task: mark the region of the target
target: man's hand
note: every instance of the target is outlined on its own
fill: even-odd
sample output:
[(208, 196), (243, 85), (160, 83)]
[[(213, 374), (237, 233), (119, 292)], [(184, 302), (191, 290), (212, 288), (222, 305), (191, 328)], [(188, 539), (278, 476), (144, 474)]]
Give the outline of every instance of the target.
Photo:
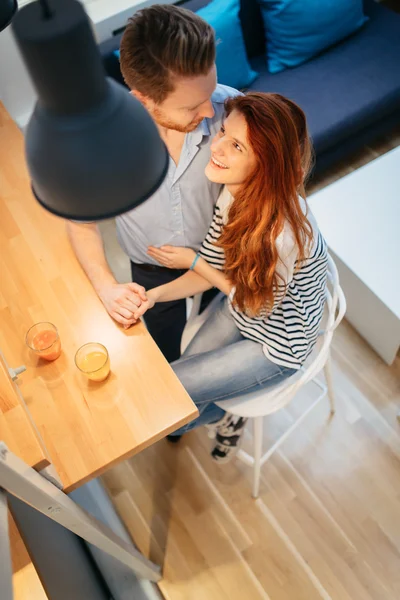
[(99, 292), (99, 296), (107, 311), (113, 319), (124, 326), (124, 328), (128, 328), (138, 320), (134, 315), (136, 311), (140, 308), (143, 303), (147, 302), (147, 296), (144, 288), (135, 283), (116, 284), (109, 284), (101, 288)]
[(170, 246), (169, 245), (165, 245), (158, 248), (152, 246), (148, 247), (148, 255), (164, 266), (173, 269), (189, 269), (196, 255), (196, 252), (190, 248)]

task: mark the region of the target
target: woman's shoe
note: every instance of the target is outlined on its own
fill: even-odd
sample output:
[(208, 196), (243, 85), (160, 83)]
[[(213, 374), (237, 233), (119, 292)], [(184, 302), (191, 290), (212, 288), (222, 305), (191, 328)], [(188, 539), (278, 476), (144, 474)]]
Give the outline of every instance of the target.
[(215, 422), (205, 425), (208, 432), (208, 438), (215, 439), (218, 432), (226, 427), (230, 424), (233, 415), (227, 412), (226, 411), (222, 418)]
[(212, 450), (211, 455), (212, 459), (221, 464), (227, 463), (234, 458), (240, 448), (242, 442), (244, 430), (247, 422), (247, 418), (240, 417), (226, 413), (229, 415), (229, 419), (224, 419), (224, 421), (218, 429), (216, 435), (216, 443)]

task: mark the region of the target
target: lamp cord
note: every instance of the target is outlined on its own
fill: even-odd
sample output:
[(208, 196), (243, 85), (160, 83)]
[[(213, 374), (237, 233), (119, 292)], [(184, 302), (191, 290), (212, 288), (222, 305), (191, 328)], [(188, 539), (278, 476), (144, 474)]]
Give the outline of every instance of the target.
[(45, 19), (49, 19), (52, 17), (53, 13), (53, 12), (50, 7), (48, 0), (39, 0), (39, 2), (42, 8), (42, 12), (43, 16)]

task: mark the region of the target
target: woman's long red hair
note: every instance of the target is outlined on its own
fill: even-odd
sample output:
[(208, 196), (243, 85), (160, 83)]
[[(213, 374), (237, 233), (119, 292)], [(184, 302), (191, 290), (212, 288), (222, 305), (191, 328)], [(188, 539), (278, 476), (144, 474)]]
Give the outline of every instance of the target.
[(280, 95), (271, 93), (251, 93), (226, 100), (227, 117), (234, 110), (243, 115), (247, 124), (247, 138), (255, 154), (256, 165), (236, 194), (229, 210), (228, 222), (224, 227), (218, 243), (225, 251), (225, 273), (236, 288), (234, 303), (241, 311), (256, 315), (263, 309), (270, 310), (273, 305), (275, 291), (279, 283), (279, 276), (277, 272), (278, 255), (276, 241), (286, 222), (290, 225), (298, 251), (298, 262), (305, 258), (306, 250), (312, 239), (312, 229), (300, 205), (298, 195), (305, 196), (304, 182), (310, 170), (312, 161), (312, 147), (309, 139), (304, 112), (293, 102)]

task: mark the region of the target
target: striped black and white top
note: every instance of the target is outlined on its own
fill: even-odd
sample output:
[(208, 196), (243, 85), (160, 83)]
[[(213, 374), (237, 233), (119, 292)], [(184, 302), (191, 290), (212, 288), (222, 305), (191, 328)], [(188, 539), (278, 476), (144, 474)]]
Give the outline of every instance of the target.
[[(258, 317), (250, 317), (236, 309), (232, 303), (235, 292), (234, 288), (229, 297), (229, 308), (237, 326), (243, 336), (263, 345), (264, 352), (268, 359), (282, 366), (299, 369), (312, 351), (317, 338), (323, 313), (327, 272), (327, 247), (324, 239), (319, 231), (314, 217), (308, 208), (307, 217), (313, 230), (313, 244), (309, 251), (309, 256), (299, 265), (297, 259), (297, 248), (289, 224), (283, 229), (276, 242), (279, 258), (277, 269), (283, 279), (275, 293), (274, 304), (271, 312), (262, 311)], [(225, 187), (220, 195), (216, 205), (212, 222), (199, 253), (213, 268), (224, 270), (224, 250), (215, 245), (228, 218), (229, 207), (233, 198)], [(307, 203), (301, 198), (299, 200), (304, 212)]]

